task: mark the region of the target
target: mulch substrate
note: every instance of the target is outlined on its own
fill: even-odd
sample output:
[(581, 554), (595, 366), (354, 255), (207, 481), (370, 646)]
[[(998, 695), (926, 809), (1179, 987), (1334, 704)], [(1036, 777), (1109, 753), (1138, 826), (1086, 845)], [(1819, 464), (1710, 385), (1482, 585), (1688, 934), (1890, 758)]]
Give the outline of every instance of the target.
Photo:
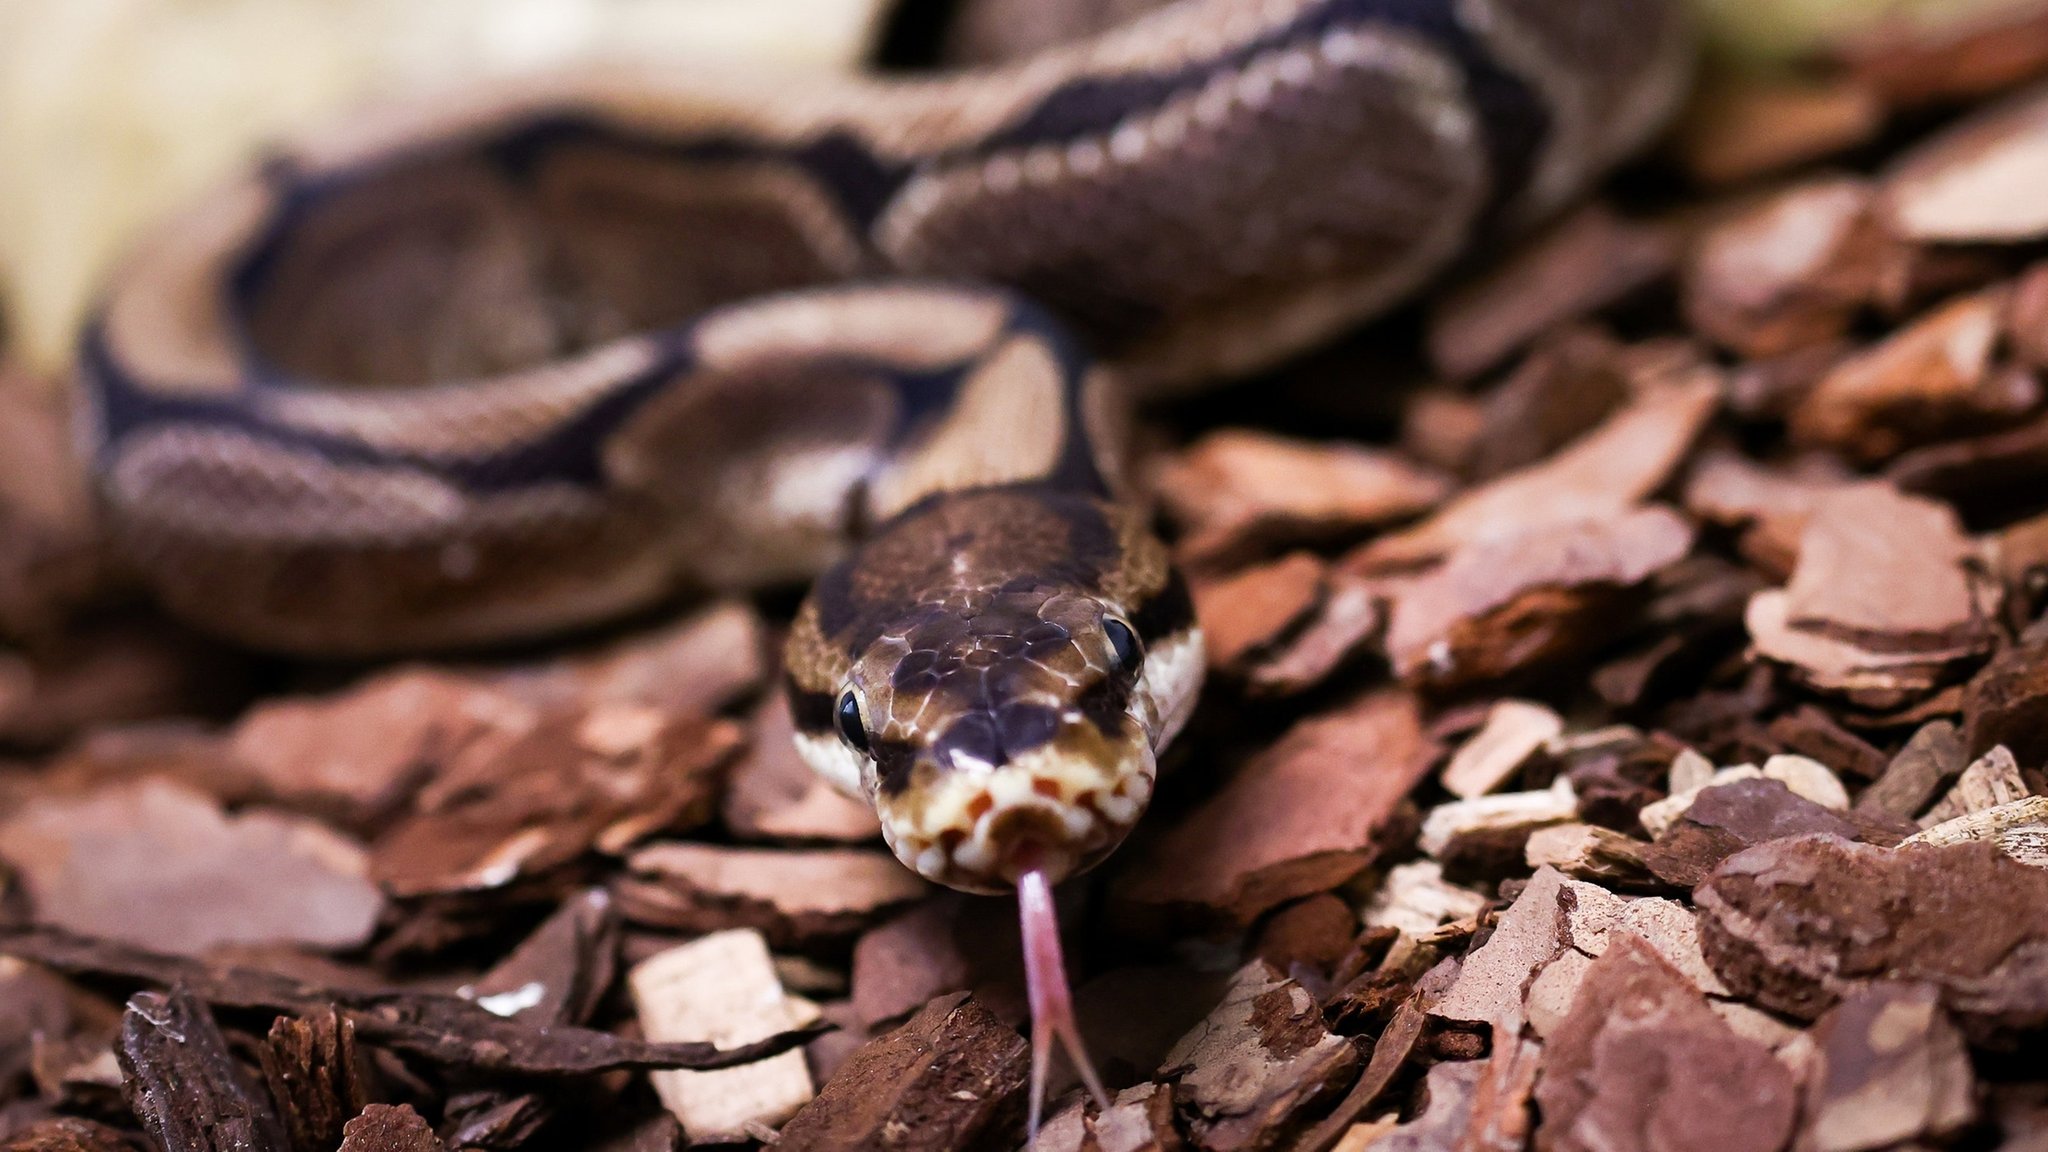
[[(2048, 111), (2048, 11), (2023, 7), (1994, 26), (1842, 43), (1794, 77), (1711, 77), (1662, 150), (1541, 234), (1503, 246), (1427, 303), (1262, 382), (1152, 413), (1150, 478), (1211, 638), (1212, 688), (1139, 835), (1103, 869), (1062, 891), (1082, 1024), (1116, 1095), (1103, 1111), (1066, 1086), (1039, 1147), (1060, 1152), (1766, 1151), (2048, 1148)], [(94, 534), (57, 414), (18, 378), (0, 391), (0, 897), (0, 1150), (7, 1152), (421, 1152), (566, 1148), (651, 1152), (695, 1144), (951, 1150), (1018, 1147), (1029, 1061), (1016, 932), (1008, 903), (932, 890), (881, 849), (872, 814), (826, 790), (794, 757), (772, 667), (783, 607), (726, 601), (520, 659), (353, 669), (288, 667), (223, 649), (154, 615)]]

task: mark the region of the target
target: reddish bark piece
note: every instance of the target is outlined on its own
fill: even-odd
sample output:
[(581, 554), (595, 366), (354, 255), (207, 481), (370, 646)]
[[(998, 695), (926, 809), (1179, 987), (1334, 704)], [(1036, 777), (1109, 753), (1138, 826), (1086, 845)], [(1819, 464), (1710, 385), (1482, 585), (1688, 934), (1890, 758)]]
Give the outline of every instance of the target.
[(1832, 52), (1860, 79), (1878, 89), (1888, 103), (1902, 107), (1990, 96), (2048, 71), (2048, 15), (2031, 4), (1993, 6), (1971, 18), (1945, 17), (1935, 28), (1917, 20), (1881, 24), (1865, 34), (1833, 44)]
[(0, 1152), (140, 1152), (138, 1145), (127, 1133), (94, 1121), (68, 1116), (59, 1116), (33, 1123), (0, 1140)]
[(2003, 743), (2025, 763), (2038, 764), (2048, 759), (2048, 634), (2032, 629), (2017, 644), (2003, 650), (1969, 681), (1963, 695), (1963, 749), (1972, 759)]
[(1788, 624), (1880, 650), (1942, 650), (1983, 646), (1988, 639), (1989, 623), (1983, 602), (1989, 594), (1969, 574), (1972, 546), (1953, 510), (1934, 502), (1902, 495), (1882, 485), (1861, 485), (1824, 495), (1814, 506), (1814, 516), (1801, 540), (1799, 564), (1787, 589)]
[[(936, 996), (956, 991), (972, 991), (980, 1003), (1006, 1022), (1021, 1027), (1029, 1018), (1018, 919), (1014, 902), (941, 892), (862, 936), (855, 946), (851, 984), (856, 1013), (864, 1026), (876, 1029), (899, 1021)], [(1080, 944), (1069, 923), (1062, 923), (1069, 951), (1078, 955)], [(1060, 909), (1071, 916), (1080, 906), (1073, 898), (1060, 900)]]
[(1777, 356), (1842, 337), (1858, 313), (1875, 298), (1886, 266), (1886, 238), (1873, 212), (1874, 192), (1866, 182), (1845, 176), (1805, 182), (1773, 195), (1706, 230), (1687, 263), (1684, 303), (1691, 327), (1724, 346), (1752, 358)]
[(1776, 1152), (1790, 1140), (1798, 1107), (1797, 1087), (1790, 1070), (1763, 1044), (1740, 1036), (1709, 1007), (1696, 988), (1639, 938), (1623, 936), (1592, 964), (1569, 1015), (1551, 1037), (1536, 1097), (1544, 1117), (1535, 1142), (1540, 1152)]
[(1167, 1086), (1145, 1082), (1119, 1092), (1110, 1108), (1094, 1115), (1085, 1100), (1079, 1099), (1047, 1123), (1033, 1147), (1033, 1152), (1177, 1152), (1185, 1146), (1175, 1125), (1172, 1093)]
[(1430, 316), (1428, 340), (1431, 359), (1441, 373), (1453, 379), (1470, 379), (1494, 366), (1542, 332), (1562, 322), (1587, 316), (1670, 274), (1678, 247), (1672, 231), (1656, 224), (1627, 220), (1603, 204), (1585, 207), (1528, 243), (1483, 277), (1446, 294)]
[(1682, 504), (1691, 515), (1728, 527), (1748, 528), (1740, 543), (1744, 557), (1768, 575), (1787, 579), (1797, 564), (1800, 540), (1822, 498), (1854, 482), (1837, 470), (1794, 470), (1764, 467), (1723, 449), (1704, 452), (1685, 485)]
[(1465, 800), (1500, 789), (1548, 740), (1565, 732), (1565, 718), (1540, 704), (1504, 698), (1487, 710), (1487, 724), (1456, 750), (1444, 768), (1444, 790)]
[(132, 998), (124, 1015), (116, 1053), (123, 1075), (123, 1093), (146, 1130), (165, 1152), (291, 1152), (287, 1134), (266, 1093), (234, 1059), (207, 1006), (182, 990), (166, 994), (145, 991)]
[(1029, 1062), (1027, 1042), (963, 992), (935, 1000), (902, 1027), (864, 1046), (844, 1063), (813, 1100), (783, 1126), (776, 1146), (779, 1152), (801, 1152), (874, 1147), (943, 1152), (1019, 1138)]
[(1890, 230), (1907, 240), (1941, 244), (2026, 242), (2048, 235), (2048, 207), (2037, 193), (2048, 176), (2048, 94), (2036, 91), (1982, 111), (1905, 153), (1884, 176), (1884, 209)]
[(1759, 653), (1789, 666), (1813, 688), (1859, 696), (1874, 707), (1900, 703), (1932, 688), (1949, 666), (1981, 656), (1994, 642), (1997, 590), (1972, 572), (1973, 547), (1951, 508), (1872, 483), (1829, 492), (1816, 500), (1800, 543), (1798, 565), (1785, 592), (1759, 593), (1750, 604), (1747, 621)]
[(515, 740), (472, 742), (416, 799), (413, 812), (378, 840), (373, 849), (376, 879), (389, 891), (406, 896), (496, 888), (565, 863), (591, 850), (622, 852), (647, 835), (690, 828), (711, 817), (726, 766), (742, 745), (739, 729), (729, 722), (666, 716), (638, 704), (608, 704), (547, 717)]
[(758, 689), (767, 680), (769, 644), (764, 623), (750, 605), (740, 601), (719, 601), (675, 622), (580, 657), (499, 673), (491, 678), (493, 685), (544, 709), (591, 706), (603, 703), (636, 703), (673, 716), (709, 716)]
[(1773, 720), (1769, 726), (1770, 735), (1791, 752), (1806, 756), (1847, 776), (1875, 780), (1888, 765), (1887, 757), (1865, 740), (1844, 728), (1823, 710), (1809, 703)]
[(1939, 992), (1929, 985), (1879, 983), (1850, 994), (1820, 1019), (1813, 1030), (1816, 1051), (1806, 1090), (1805, 1118), (1799, 1147), (1817, 1152), (1859, 1152), (1917, 1141), (1941, 1143), (1971, 1123), (1976, 1117), (1973, 1076), (1964, 1042), (1940, 1005)]
[(1843, 996), (1883, 979), (1927, 982), (1940, 989), (1943, 1002), (1975, 1042), (1993, 1042), (2048, 1025), (2048, 871), (2021, 864), (1985, 842), (1878, 849), (1822, 835), (1763, 843), (1728, 858), (1696, 892), (1704, 949), (1714, 968), (1736, 993), (1772, 1009), (1808, 1019), (1819, 1016)]
[(1574, 327), (1561, 330), (1539, 343), (1513, 372), (1488, 396), (1483, 412), (1484, 423), (1472, 448), (1467, 474), (1476, 479), (1487, 479), (1540, 461), (1596, 427), (1629, 401), (1630, 386), (1620, 345), (1598, 330)]
[(798, 850), (732, 847), (674, 842), (649, 845), (634, 852), (627, 862), (629, 873), (613, 885), (625, 915), (633, 921), (695, 933), (741, 927), (758, 929), (778, 950), (812, 948), (847, 939), (883, 917), (930, 893), (929, 885), (886, 852), (845, 849)]
[(341, 1143), (348, 1118), (362, 1110), (368, 1100), (364, 1068), (359, 1064), (353, 1023), (331, 1008), (301, 1017), (281, 1017), (272, 1024), (265, 1044), (258, 1053), (266, 1083), (295, 1152), (327, 1152)]
[(1320, 601), (1300, 627), (1250, 663), (1244, 673), (1248, 693), (1258, 696), (1282, 696), (1303, 692), (1320, 684), (1368, 646), (1381, 630), (1385, 616), (1382, 591), (1375, 583), (1343, 572), (1330, 572)]
[(1609, 518), (1548, 525), (1463, 548), (1438, 569), (1407, 586), (1396, 598), (1385, 642), (1395, 673), (1408, 681), (1446, 687), (1490, 680), (1585, 650), (1612, 637), (1600, 619), (1613, 611), (1620, 595), (1686, 555), (1693, 541), (1690, 527), (1671, 510), (1652, 507)]
[(440, 1152), (445, 1147), (425, 1120), (408, 1105), (370, 1104), (345, 1126), (338, 1152)]
[(2015, 281), (2006, 320), (2005, 338), (2015, 358), (2024, 366), (2037, 371), (2048, 367), (2048, 261), (2032, 263)]
[(460, 997), (418, 992), (370, 983), (322, 984), (303, 981), (268, 970), (225, 963), (210, 964), (50, 929), (0, 929), (0, 954), (23, 957), (67, 973), (185, 989), (217, 1006), (302, 1014), (336, 1007), (355, 1026), (359, 1039), (449, 1070), (514, 1077), (573, 1077), (630, 1068), (727, 1068), (778, 1055), (813, 1039), (816, 1029), (795, 1029), (756, 1043), (724, 1048), (698, 1043), (652, 1043), (607, 1032), (566, 1025), (543, 1027), (501, 1016)]
[(1755, 78), (1745, 75), (1702, 86), (1675, 135), (1678, 159), (1694, 178), (1710, 184), (1731, 184), (1810, 163), (1863, 144), (1877, 134), (1886, 112), (1874, 87), (1856, 77), (1836, 76), (1814, 79)]
[(611, 988), (617, 971), (620, 922), (612, 901), (606, 892), (593, 888), (570, 898), (513, 950), (462, 992), (495, 1013), (540, 1025), (580, 1025), (589, 1020)]
[(1340, 898), (1329, 893), (1321, 893), (1279, 909), (1262, 924), (1252, 948), (1253, 953), (1279, 971), (1288, 972), (1297, 964), (1326, 972), (1349, 951), (1359, 931), (1358, 915)]
[(1243, 558), (1273, 545), (1333, 538), (1411, 517), (1438, 504), (1450, 490), (1445, 478), (1389, 452), (1344, 444), (1321, 444), (1241, 430), (1216, 431), (1168, 461), (1157, 471), (1153, 483), (1168, 513), (1186, 532), (1179, 548), (1189, 565), (1212, 565)]
[(352, 820), (371, 821), (392, 811), (444, 761), (486, 734), (523, 731), (535, 721), (532, 712), (518, 701), (466, 678), (433, 669), (411, 668), (386, 673), (329, 698), (281, 697), (257, 705), (234, 727), (228, 749), (237, 761), (251, 770), (270, 792), (287, 803), (331, 811)]
[(1718, 378), (1708, 369), (1682, 374), (1678, 382), (1650, 384), (1636, 399), (1597, 428), (1542, 463), (1518, 470), (1456, 497), (1419, 526), (1378, 539), (1347, 557), (1346, 567), (1365, 573), (1404, 568), (1435, 561), (1469, 544), (1525, 533), (1544, 526), (1614, 517), (1635, 508), (1669, 480), (1716, 409), (1719, 395)]
[(1988, 429), (2023, 414), (2038, 398), (2038, 389), (1994, 371), (1993, 356), (2001, 336), (2009, 293), (2001, 288), (1962, 297), (1921, 318), (1866, 351), (1844, 360), (1823, 376), (1790, 415), (1790, 431), (1799, 444), (1838, 449), (1866, 462), (1882, 461), (1915, 444), (1974, 429)]
[(1423, 732), (1416, 700), (1406, 693), (1381, 691), (1338, 711), (1302, 721), (1276, 744), (1244, 765), (1218, 795), (1135, 852), (1113, 891), (1118, 901), (1139, 911), (1187, 911), (1244, 925), (1276, 904), (1336, 887), (1357, 873), (1379, 853), (1378, 839), (1411, 787), (1431, 768), (1438, 750)]
[(1875, 782), (1856, 799), (1856, 812), (1882, 815), (1901, 820), (1913, 819), (1964, 770), (1969, 761), (1964, 743), (1953, 724), (1943, 719), (1928, 723), (1916, 731)]
[(354, 841), (304, 818), (259, 809), (230, 817), (210, 798), (169, 782), (145, 779), (75, 797), (51, 795), (34, 798), (0, 824), (0, 852), (15, 865), (42, 920), (69, 929), (191, 954), (232, 943), (292, 942), (320, 948), (347, 949), (368, 941), (383, 903), (367, 876), (368, 858)]
[[(1480, 1084), (1486, 1074), (1486, 1062), (1477, 1060), (1441, 1062), (1429, 1068), (1424, 1078), (1422, 1109), (1418, 1115), (1386, 1132), (1375, 1136), (1367, 1146), (1377, 1152), (1431, 1152), (1460, 1146), (1471, 1125)], [(1335, 1147), (1350, 1152), (1340, 1141)]]
[(770, 693), (751, 718), (747, 751), (732, 767), (721, 805), (723, 823), (735, 836), (744, 839), (776, 839), (854, 843), (878, 839), (881, 829), (873, 807), (843, 794), (821, 779), (799, 755), (793, 743), (794, 727), (785, 693), (778, 691)]
[(1239, 970), (1220, 1004), (1168, 1054), (1160, 1075), (1175, 1081), (1174, 1099), (1188, 1116), (1192, 1144), (1213, 1152), (1253, 1152), (1274, 1148), (1307, 1122), (1303, 1114), (1347, 1087), (1358, 1066), (1358, 1055), (1348, 1042), (1326, 1031), (1317, 1002), (1307, 991), (1262, 962), (1256, 961)]
[(1722, 860), (1751, 845), (1785, 837), (1814, 833), (1828, 833), (1848, 839), (1858, 838), (1860, 829), (1854, 822), (1790, 791), (1781, 781), (1763, 779), (1748, 779), (1710, 787), (1700, 792), (1674, 826), (1641, 852), (1644, 863), (1652, 873), (1671, 886), (1688, 890), (1707, 877)]
[(1301, 551), (1219, 580), (1198, 582), (1193, 590), (1197, 616), (1202, 626), (1209, 664), (1216, 669), (1238, 672), (1244, 662), (1277, 644), (1315, 610), (1327, 592), (1327, 564), (1312, 554)]

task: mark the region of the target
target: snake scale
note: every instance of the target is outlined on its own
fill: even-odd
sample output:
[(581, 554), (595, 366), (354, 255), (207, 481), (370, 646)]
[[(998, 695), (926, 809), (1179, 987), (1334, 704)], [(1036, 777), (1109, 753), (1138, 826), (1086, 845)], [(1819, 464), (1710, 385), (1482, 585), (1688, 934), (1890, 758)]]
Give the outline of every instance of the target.
[(938, 77), (787, 86), (613, 70), (560, 76), (371, 115), (285, 147), (145, 240), (119, 269), (81, 344), (82, 428), (112, 527), (170, 609), (251, 646), (329, 656), (457, 647), (539, 636), (618, 617), (692, 587), (745, 588), (817, 578), (790, 631), (785, 670), (802, 752), (824, 777), (876, 805), (894, 853), (927, 878), (971, 891), (1020, 891), (1036, 1025), (1036, 1105), (1055, 1038), (1081, 1063), (1050, 913), (1050, 884), (1094, 864), (1120, 843), (1150, 799), (1157, 754), (1190, 714), (1204, 663), (1188, 595), (1123, 475), (1129, 400), (1265, 368), (1407, 298), (1471, 244), (1549, 214), (1658, 128), (1685, 88), (1688, 37), (1675, 0), (1092, 0), (1114, 25), (1001, 62)]

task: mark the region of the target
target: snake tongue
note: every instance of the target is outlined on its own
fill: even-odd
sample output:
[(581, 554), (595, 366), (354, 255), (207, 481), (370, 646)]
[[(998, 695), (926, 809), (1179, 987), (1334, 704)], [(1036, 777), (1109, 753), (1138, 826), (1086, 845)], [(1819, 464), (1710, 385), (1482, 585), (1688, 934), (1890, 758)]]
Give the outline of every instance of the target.
[(1111, 1102), (1081, 1040), (1065, 969), (1050, 878), (1042, 868), (1024, 871), (1016, 880), (1028, 996), (1032, 1019), (1032, 1060), (1028, 1122), (1029, 1142), (1034, 1145), (1040, 1128), (1054, 1046), (1061, 1045), (1098, 1107), (1106, 1110)]

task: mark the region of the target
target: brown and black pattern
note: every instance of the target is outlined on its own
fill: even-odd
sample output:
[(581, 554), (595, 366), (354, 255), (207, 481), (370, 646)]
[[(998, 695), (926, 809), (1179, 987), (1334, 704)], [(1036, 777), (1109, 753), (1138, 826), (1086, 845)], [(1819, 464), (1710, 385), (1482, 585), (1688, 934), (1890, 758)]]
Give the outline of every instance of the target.
[(1186, 595), (1120, 477), (1127, 393), (1186, 386), (1272, 364), (1404, 299), (1483, 236), (1548, 213), (1651, 132), (1678, 98), (1687, 56), (1677, 0), (1120, 0), (1129, 18), (1020, 35), (1021, 57), (936, 78), (704, 89), (690, 76), (604, 69), (400, 108), (291, 144), (154, 235), (124, 262), (82, 342), (84, 435), (115, 530), (176, 612), (257, 647), (356, 655), (510, 641), (610, 619), (693, 586), (754, 587), (825, 573), (793, 629), (787, 664), (807, 756), (833, 779), (874, 799), (899, 855), (928, 876), (965, 887), (1001, 886), (1017, 843), (1053, 845), (1071, 870), (1111, 849), (1149, 798), (1156, 749), (1185, 721), (1201, 666)]

